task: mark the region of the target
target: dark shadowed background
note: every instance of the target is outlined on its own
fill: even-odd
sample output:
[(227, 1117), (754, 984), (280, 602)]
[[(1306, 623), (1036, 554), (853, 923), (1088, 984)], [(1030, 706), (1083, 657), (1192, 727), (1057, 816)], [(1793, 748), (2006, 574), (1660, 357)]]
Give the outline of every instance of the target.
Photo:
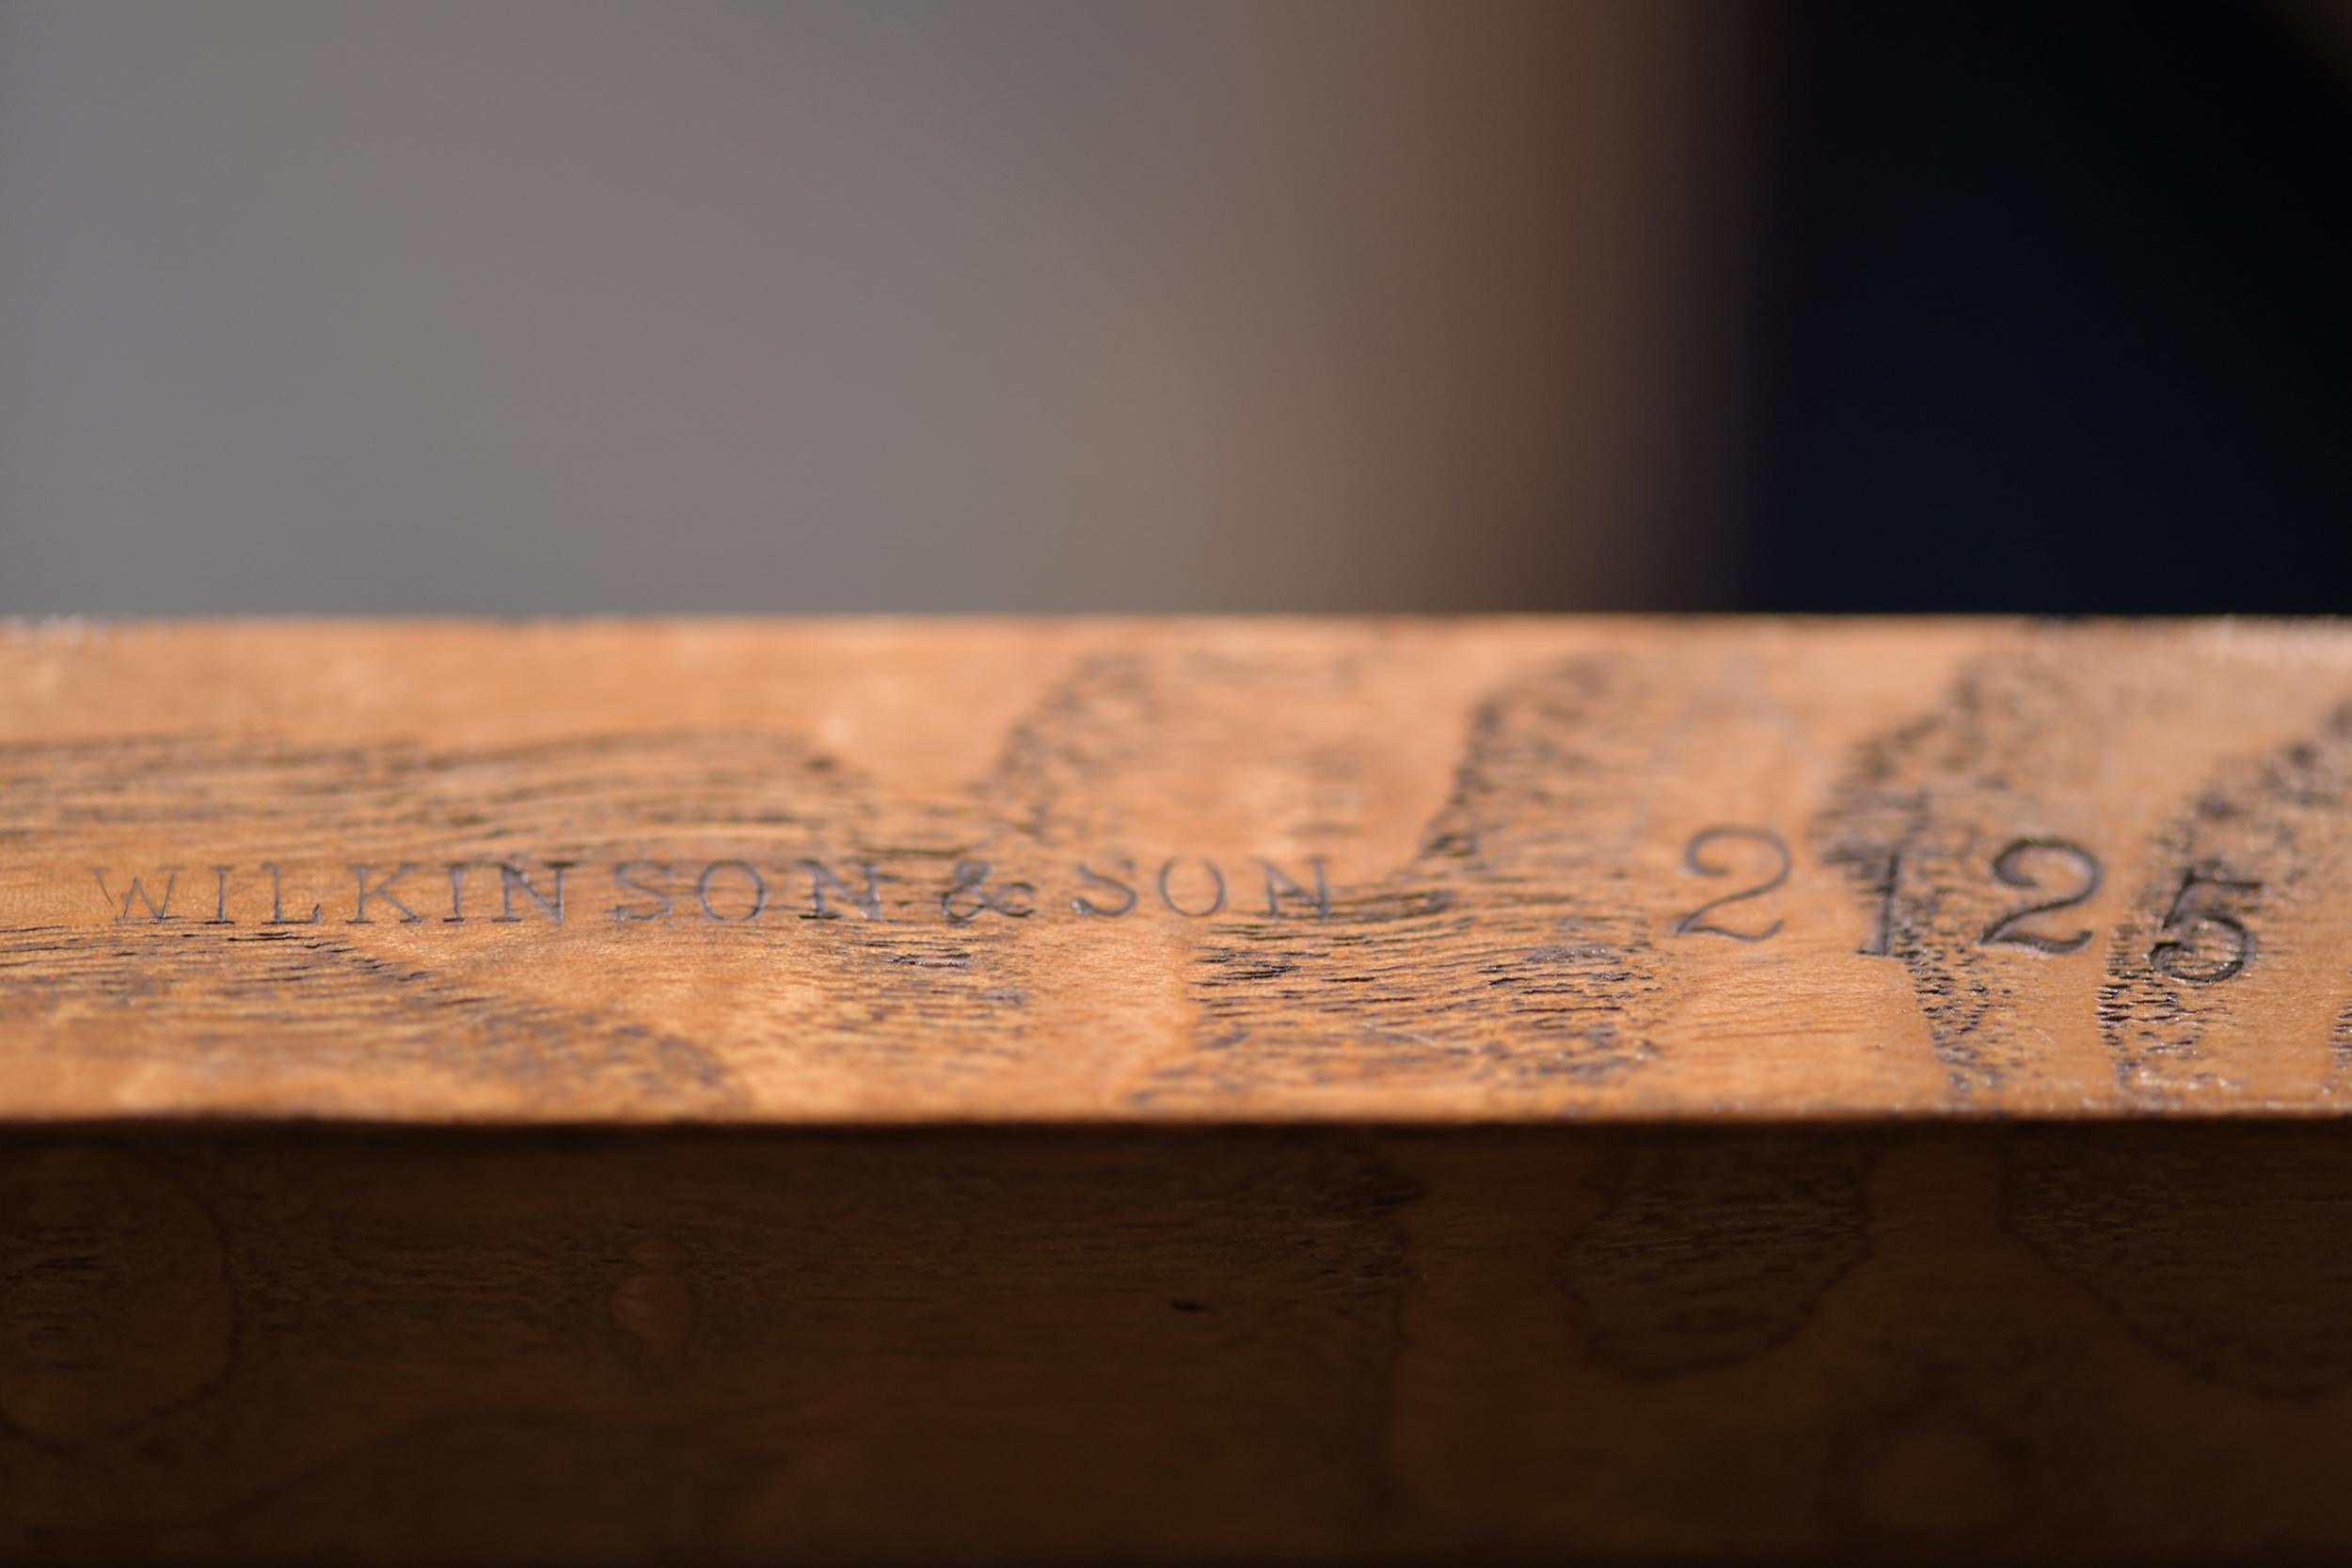
[(0, 611), (154, 612), (1735, 609), (2335, 611), (2352, 603), (2352, 8), (2311, 0), (2208, 8), (1643, 4), (644, 4), (0, 3)]

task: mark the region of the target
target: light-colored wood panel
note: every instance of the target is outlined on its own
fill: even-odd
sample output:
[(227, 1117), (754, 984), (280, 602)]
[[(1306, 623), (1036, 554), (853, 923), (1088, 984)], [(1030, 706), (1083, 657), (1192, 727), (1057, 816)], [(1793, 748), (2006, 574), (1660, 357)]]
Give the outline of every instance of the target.
[(1187, 621), (11, 626), (0, 632), (0, 1117), (295, 1116), (423, 1121), (1075, 1122), (2334, 1114), (2352, 1077), (2352, 631), (2317, 624)]

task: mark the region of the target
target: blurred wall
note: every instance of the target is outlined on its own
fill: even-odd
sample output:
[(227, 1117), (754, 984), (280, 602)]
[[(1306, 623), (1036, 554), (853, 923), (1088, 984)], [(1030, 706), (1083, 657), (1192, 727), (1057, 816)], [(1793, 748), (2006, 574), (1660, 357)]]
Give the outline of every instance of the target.
[(1723, 531), (1737, 477), (1756, 140), (1748, 13), (1702, 4), (232, 4), (0, 1), (0, 611), (718, 611), (1566, 608), (1716, 603), (1726, 594)]

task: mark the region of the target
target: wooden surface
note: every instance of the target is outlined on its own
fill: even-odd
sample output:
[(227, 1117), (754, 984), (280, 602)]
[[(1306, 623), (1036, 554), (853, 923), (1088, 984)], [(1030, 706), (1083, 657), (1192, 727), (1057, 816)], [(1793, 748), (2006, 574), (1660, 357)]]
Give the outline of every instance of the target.
[(2332, 626), (1181, 621), (1175, 623), (10, 626), (0, 631), (0, 1119), (295, 1116), (421, 1122), (1232, 1122), (2334, 1115), (2352, 1087), (2352, 632)]
[(0, 1546), (8, 1560), (2189, 1560), (2352, 1556), (2352, 1148), (2329, 1121), (2352, 1088), (2352, 632), (2329, 626), (1537, 622), (8, 626), (0, 639)]
[(1066, 1130), (499, 1132), (269, 1129), (23, 1133), (0, 1148), (0, 1558), (118, 1561), (1224, 1560), (2341, 1561), (2352, 1548), (2351, 1146), (2328, 1127), (2167, 1122), (1886, 1129)]

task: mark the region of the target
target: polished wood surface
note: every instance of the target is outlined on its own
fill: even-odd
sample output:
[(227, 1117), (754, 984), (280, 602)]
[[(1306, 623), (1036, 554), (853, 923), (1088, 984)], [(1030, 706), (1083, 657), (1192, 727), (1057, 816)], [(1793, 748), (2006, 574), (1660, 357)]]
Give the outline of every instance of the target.
[(1899, 1129), (1073, 1130), (449, 1132), (315, 1128), (46, 1132), (0, 1144), (0, 1556), (108, 1560), (1232, 1560), (2163, 1561), (2341, 1557), (2352, 1546), (2351, 1145), (2312, 1125), (1968, 1125)]
[(1194, 623), (12, 626), (0, 635), (0, 1116), (37, 1120), (145, 1116), (314, 1116), (417, 1122), (1101, 1123), (2334, 1114), (2352, 1082), (2352, 633), (2332, 626), (1201, 621)]
[(1343, 1560), (2149, 1561), (2352, 1555), (2352, 1146), (2335, 1124), (2352, 1072), (2352, 630), (2312, 624), (1174, 622), (7, 626), (0, 631), (0, 1551), (10, 1560)]

